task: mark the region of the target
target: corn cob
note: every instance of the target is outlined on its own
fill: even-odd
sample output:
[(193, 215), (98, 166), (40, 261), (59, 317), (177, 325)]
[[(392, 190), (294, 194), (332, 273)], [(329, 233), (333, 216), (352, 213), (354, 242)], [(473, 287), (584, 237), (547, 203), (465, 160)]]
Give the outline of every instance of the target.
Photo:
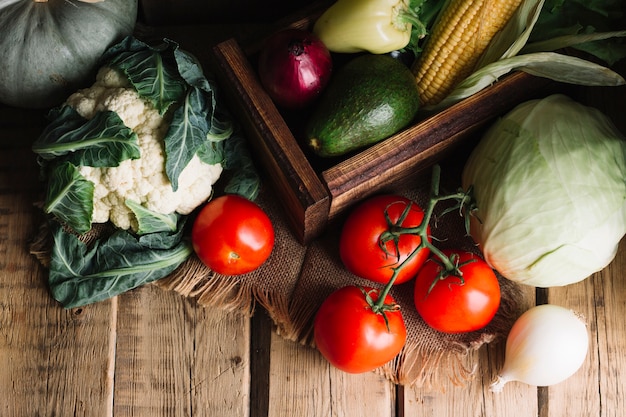
[(433, 29), (424, 49), (412, 69), (415, 74), (421, 99), (423, 105), (433, 105), (438, 103), (449, 94), (454, 87), (472, 72), (478, 60), (495, 34), (503, 28), (520, 4), (522, 0), (450, 0), (434, 25)]

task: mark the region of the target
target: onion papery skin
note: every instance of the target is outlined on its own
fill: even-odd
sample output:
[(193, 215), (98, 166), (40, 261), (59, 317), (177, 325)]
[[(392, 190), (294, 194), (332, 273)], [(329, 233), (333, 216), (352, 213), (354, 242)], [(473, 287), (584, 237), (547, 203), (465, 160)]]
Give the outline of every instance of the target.
[(286, 29), (271, 35), (266, 41), (260, 52), (258, 62), (258, 70), (261, 83), (268, 94), (277, 106), (286, 109), (300, 109), (309, 105), (320, 95), (327, 85), (331, 77), (333, 65), (331, 54), (323, 43), (313, 34), (307, 31), (299, 29)]

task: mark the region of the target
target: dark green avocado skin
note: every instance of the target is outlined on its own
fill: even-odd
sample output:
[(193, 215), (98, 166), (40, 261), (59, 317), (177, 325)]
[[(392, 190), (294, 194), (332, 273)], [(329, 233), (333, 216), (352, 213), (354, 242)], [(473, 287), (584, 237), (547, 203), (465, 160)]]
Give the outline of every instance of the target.
[(314, 153), (322, 157), (338, 156), (380, 141), (398, 132), (413, 120), (419, 108), (419, 96), (415, 79), (409, 68), (397, 60), (386, 55), (363, 55), (354, 58), (337, 71), (313, 112), (306, 127), (307, 144)]

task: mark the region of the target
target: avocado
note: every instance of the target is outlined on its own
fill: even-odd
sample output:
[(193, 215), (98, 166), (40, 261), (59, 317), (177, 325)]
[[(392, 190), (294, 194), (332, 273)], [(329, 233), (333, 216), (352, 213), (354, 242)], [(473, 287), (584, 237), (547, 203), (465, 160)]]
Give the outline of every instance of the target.
[(410, 69), (396, 59), (386, 55), (368, 55), (358, 56), (339, 68), (314, 110), (305, 128), (307, 146), (316, 154), (322, 157), (338, 156), (380, 141), (398, 132), (412, 121), (419, 109), (419, 96), (415, 78)]

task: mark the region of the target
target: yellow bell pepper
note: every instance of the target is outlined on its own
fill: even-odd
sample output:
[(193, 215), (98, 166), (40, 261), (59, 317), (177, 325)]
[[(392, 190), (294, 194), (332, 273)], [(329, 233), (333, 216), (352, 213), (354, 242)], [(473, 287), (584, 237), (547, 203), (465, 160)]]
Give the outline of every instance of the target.
[(330, 51), (340, 53), (354, 53), (367, 51), (376, 54), (380, 54), (402, 49), (407, 46), (411, 38), (412, 23), (420, 21), (409, 6), (409, 0), (338, 0), (323, 13), (315, 23), (313, 31), (322, 41)]

